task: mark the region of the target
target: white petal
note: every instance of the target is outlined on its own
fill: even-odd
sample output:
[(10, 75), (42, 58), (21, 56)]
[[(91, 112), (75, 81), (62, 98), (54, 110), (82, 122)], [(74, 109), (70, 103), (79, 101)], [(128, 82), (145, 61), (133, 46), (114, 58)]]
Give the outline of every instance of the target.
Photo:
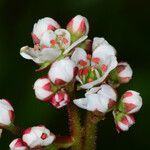
[(102, 88), (98, 91), (97, 95), (98, 94), (102, 96), (109, 98), (107, 99), (111, 99), (115, 101), (116, 101), (117, 97), (116, 93), (112, 87), (110, 85), (106, 84), (103, 84), (99, 87)]
[(85, 50), (81, 48), (77, 47), (76, 49), (75, 47), (75, 50), (72, 55), (71, 57), (71, 61), (72, 59), (77, 65), (80, 60), (86, 60), (87, 58), (87, 54)]
[(87, 110), (92, 111), (93, 111), (97, 110), (101, 112), (105, 112), (106, 111), (104, 107), (103, 106), (101, 99), (101, 97), (97, 94), (90, 94), (86, 95), (86, 96), (88, 100), (87, 106)]
[(103, 44), (108, 44), (108, 42), (103, 38), (96, 37), (93, 39), (92, 50), (96, 50), (95, 49)]
[(61, 54), (61, 51), (57, 49), (49, 48), (44, 48), (44, 50), (43, 48), (39, 54), (40, 61), (43, 62), (47, 61), (52, 62)]
[(75, 66), (76, 66), (74, 62), (67, 57), (67, 58), (62, 59), (53, 63), (50, 69), (48, 74), (50, 79), (51, 79), (51, 80), (54, 84), (56, 79), (60, 79), (66, 82), (69, 82), (73, 79), (74, 75), (74, 70)]
[(87, 105), (88, 101), (87, 98), (79, 98), (81, 99), (77, 99), (73, 100), (74, 104), (81, 108), (86, 109), (87, 109)]
[[(45, 32), (44, 33), (41, 38), (40, 43), (41, 46), (43, 46), (43, 45), (48, 47), (52, 47), (51, 41), (54, 40), (56, 40), (56, 35), (52, 30), (48, 30)], [(58, 44), (57, 46), (58, 49)], [(55, 47), (56, 49), (56, 46), (54, 46)]]
[(141, 94), (137, 92), (132, 90), (127, 91), (130, 92), (133, 94), (133, 95), (129, 97), (124, 98), (123, 101), (125, 103), (131, 103), (135, 105), (136, 107), (127, 113), (131, 114), (137, 112), (141, 109), (142, 105), (143, 105), (142, 98), (140, 95)]
[(40, 39), (44, 32), (46, 32), (48, 30), (48, 26), (50, 25), (56, 28), (59, 28), (60, 27), (58, 23), (53, 19), (48, 17), (44, 17), (46, 18), (39, 19), (37, 23), (35, 24), (34, 25), (33, 29), (33, 33)]
[(129, 130), (129, 126), (122, 123), (123, 122), (118, 122), (118, 124), (117, 124), (119, 128), (123, 131), (128, 131)]
[[(94, 52), (95, 53), (97, 53), (97, 54), (102, 52), (103, 53), (112, 55), (116, 55), (116, 51), (114, 47), (109, 44), (104, 38), (100, 38), (96, 37), (95, 39), (94, 37), (92, 48)], [(97, 52), (94, 51), (99, 51)], [(95, 56), (97, 56), (96, 54)]]
[(41, 50), (35, 50), (27, 46), (26, 46), (22, 48), (21, 47), (20, 55), (26, 59), (32, 60), (36, 63), (39, 64), (43, 63), (47, 61), (51, 62), (55, 60), (61, 53), (61, 51), (56, 49), (50, 48), (45, 48), (40, 51)]
[(13, 111), (13, 107), (4, 99), (0, 100), (0, 124), (8, 126), (9, 124), (10, 126), (11, 120), (12, 119), (9, 113), (10, 110)]
[(132, 77), (133, 73), (133, 72), (129, 64), (125, 62), (122, 62), (118, 63), (118, 66), (122, 65), (125, 66), (125, 69), (119, 73), (119, 77), (124, 77), (122, 78), (127, 77)]

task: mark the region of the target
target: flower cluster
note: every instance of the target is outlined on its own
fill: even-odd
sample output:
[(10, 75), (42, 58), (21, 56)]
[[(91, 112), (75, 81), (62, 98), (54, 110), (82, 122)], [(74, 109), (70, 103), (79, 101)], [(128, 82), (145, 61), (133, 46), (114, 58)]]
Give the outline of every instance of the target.
[[(120, 128), (122, 131), (127, 130), (130, 125), (134, 123), (133, 118), (131, 119), (131, 113), (135, 113), (135, 109), (139, 110), (142, 105), (142, 100), (138, 93), (133, 91), (127, 92), (133, 94), (133, 96), (126, 98), (123, 96), (120, 101), (117, 101), (117, 95), (116, 88), (121, 84), (127, 83), (131, 80), (133, 72), (130, 66), (127, 62), (117, 62), (116, 52), (115, 48), (111, 45), (103, 38), (96, 37), (92, 40), (86, 39), (89, 31), (89, 25), (87, 20), (85, 17), (78, 15), (71, 20), (67, 25), (66, 29), (62, 29), (58, 23), (51, 18), (44, 18), (40, 20), (35, 24), (33, 29), (32, 36), (34, 44), (34, 48), (30, 48), (27, 46), (21, 49), (20, 53), (23, 57), (27, 59), (31, 59), (38, 64), (40, 64), (42, 69), (43, 69), (49, 65), (49, 70), (47, 75), (37, 80), (34, 85), (35, 94), (37, 98), (43, 101), (48, 102), (58, 109), (66, 105), (70, 102), (69, 93), (67, 93), (66, 88), (70, 83), (75, 84), (77, 81), (77, 90), (86, 90), (85, 94), (85, 98), (80, 98), (73, 100), (74, 104), (81, 108), (94, 112), (94, 111), (98, 111), (105, 114), (107, 112), (113, 110), (114, 117), (116, 125), (118, 131), (119, 123), (126, 118), (130, 118), (132, 121), (126, 122), (126, 129)], [(133, 99), (126, 104), (124, 99)], [(130, 113), (128, 112), (130, 109)]]
[[(126, 91), (120, 99), (118, 100), (117, 88), (122, 84), (128, 83), (132, 79), (133, 72), (130, 66), (127, 62), (117, 62), (117, 50), (102, 37), (94, 37), (93, 40), (88, 39), (89, 25), (88, 21), (85, 17), (78, 15), (71, 19), (64, 30), (54, 19), (47, 17), (39, 20), (34, 25), (32, 33), (33, 44), (34, 44), (33, 48), (26, 46), (22, 47), (20, 51), (21, 56), (29, 60), (33, 61), (40, 66), (36, 71), (40, 71), (47, 70), (47, 74), (35, 81), (33, 88), (37, 99), (43, 102), (45, 102), (58, 109), (62, 108), (67, 105), (69, 114), (71, 107), (69, 106), (78, 107), (87, 110), (94, 114), (99, 113), (103, 116), (107, 113), (111, 111), (113, 112), (114, 119), (117, 131), (127, 131), (131, 125), (135, 124), (134, 114), (138, 112), (142, 106), (142, 98), (138, 92), (131, 90)], [(15, 150), (40, 149), (49, 145), (55, 140), (55, 135), (48, 130), (45, 126), (42, 125), (29, 128), (24, 131), (21, 138), (18, 138), (12, 141), (10, 145), (10, 149)], [(11, 128), (12, 129), (14, 117), (14, 110), (10, 102), (3, 98), (0, 102), (0, 138), (2, 133), (3, 128), (7, 129)], [(82, 90), (85, 96), (81, 97), (77, 94)], [(76, 123), (76, 121), (72, 121), (72, 123)], [(84, 139), (81, 135), (81, 140)], [(74, 109), (70, 111), (76, 111)], [(74, 125), (75, 127), (80, 125)]]

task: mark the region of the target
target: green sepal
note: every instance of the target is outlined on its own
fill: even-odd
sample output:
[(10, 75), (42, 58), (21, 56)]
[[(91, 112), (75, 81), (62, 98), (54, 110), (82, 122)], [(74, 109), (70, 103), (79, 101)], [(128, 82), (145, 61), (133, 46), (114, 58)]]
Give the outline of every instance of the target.
[(47, 68), (51, 65), (52, 62), (47, 61), (45, 62), (41, 64), (40, 63), (40, 68), (36, 69), (36, 73), (37, 72), (41, 71)]
[(119, 82), (118, 79), (118, 75), (116, 69), (113, 69), (109, 74), (109, 75), (108, 79), (113, 83), (115, 84)]
[(125, 114), (119, 111), (113, 113), (116, 113), (114, 115), (115, 123), (118, 123), (125, 115)]
[(120, 112), (125, 113), (125, 109), (123, 101), (123, 99), (121, 97), (119, 104), (118, 105), (118, 109)]

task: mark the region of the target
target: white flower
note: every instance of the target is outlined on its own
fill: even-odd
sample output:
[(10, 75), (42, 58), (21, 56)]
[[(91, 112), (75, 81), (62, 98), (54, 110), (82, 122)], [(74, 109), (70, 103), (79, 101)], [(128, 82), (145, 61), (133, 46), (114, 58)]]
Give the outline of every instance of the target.
[(12, 122), (14, 118), (14, 110), (12, 106), (9, 101), (5, 99), (1, 99), (0, 102), (0, 126), (2, 127), (9, 126)]
[(133, 72), (130, 66), (127, 62), (122, 62), (118, 63), (118, 64), (116, 68), (118, 79), (120, 84), (121, 83), (128, 83), (132, 77), (133, 73)]
[(75, 16), (75, 17), (71, 19), (71, 22), (70, 20), (67, 26), (67, 30), (72, 34), (77, 37), (80, 37), (84, 35), (87, 35), (89, 31), (89, 24), (87, 18), (84, 17), (80, 15), (79, 15)]
[(65, 54), (66, 54), (75, 47), (82, 42), (88, 37), (86, 36), (84, 36), (79, 39), (73, 43), (71, 44), (70, 38), (70, 34), (67, 30), (63, 29), (58, 29), (54, 31), (50, 30), (49, 30), (44, 33), (43, 34), (40, 41), (40, 45), (35, 45), (34, 49), (27, 46), (22, 47), (20, 51), (20, 55), (24, 58), (29, 60), (33, 60), (35, 63), (40, 64), (48, 63), (50, 64), (57, 59), (60, 55)]
[(62, 91), (58, 91), (54, 96), (53, 95), (50, 101), (51, 105), (59, 109), (67, 105), (70, 101), (70, 99), (68, 95), (65, 91), (61, 90)]
[(22, 138), (25, 143), (27, 143), (27, 145), (31, 148), (35, 148), (39, 146), (47, 146), (51, 144), (54, 140), (55, 139), (55, 135), (48, 130), (45, 126), (34, 126), (34, 127), (26, 129), (23, 134), (23, 137)]
[(59, 24), (53, 19), (48, 17), (44, 17), (46, 18), (43, 18), (39, 20), (38, 21), (38, 22), (34, 24), (32, 35), (32, 37), (35, 43), (38, 44), (39, 44), (40, 41), (42, 36), (46, 31), (50, 30), (54, 30), (60, 28)]
[(75, 76), (76, 68), (76, 66), (74, 62), (68, 57), (65, 58), (57, 61), (56, 61), (53, 63), (49, 71), (48, 75), (50, 79), (54, 84), (58, 85), (62, 85), (66, 83), (71, 82)]
[(24, 141), (23, 143), (23, 140), (19, 138), (17, 139), (16, 139), (11, 142), (9, 146), (10, 150), (27, 150), (27, 145)]
[(115, 118), (116, 129), (118, 132), (119, 133), (121, 131), (128, 131), (130, 127), (134, 124), (135, 124), (135, 120), (133, 116), (134, 115), (129, 115), (123, 114), (119, 112), (115, 113), (117, 112), (113, 112), (114, 120)]
[(113, 107), (116, 103), (117, 96), (116, 93), (112, 87), (106, 84), (102, 84), (100, 87), (96, 87), (91, 89), (85, 94), (85, 98), (76, 99), (73, 101), (78, 107), (91, 111), (95, 111), (97, 110), (103, 113), (105, 113), (112, 109)]
[(40, 78), (37, 80), (36, 81), (34, 84), (34, 86), (35, 94), (38, 99), (42, 101), (49, 101), (52, 96), (53, 92), (52, 88), (52, 84), (51, 84), (49, 79), (47, 77), (43, 77), (41, 78)]
[(93, 51), (92, 56), (86, 54), (85, 50), (84, 50), (80, 48), (76, 48), (73, 54), (72, 55), (71, 59), (78, 65), (79, 71), (77, 78), (78, 81), (82, 84), (81, 87), (81, 88), (88, 89), (92, 88), (94, 86), (103, 82), (110, 72), (112, 70), (117, 66), (117, 60), (115, 55), (116, 53), (116, 51), (105, 39), (101, 38), (94, 38), (92, 48), (93, 46)]
[(126, 91), (123, 95), (121, 99), (121, 102), (119, 106), (119, 110), (123, 112), (125, 112), (129, 114), (135, 113), (139, 111), (142, 106), (142, 98), (138, 92), (131, 90), (127, 90), (129, 91)]

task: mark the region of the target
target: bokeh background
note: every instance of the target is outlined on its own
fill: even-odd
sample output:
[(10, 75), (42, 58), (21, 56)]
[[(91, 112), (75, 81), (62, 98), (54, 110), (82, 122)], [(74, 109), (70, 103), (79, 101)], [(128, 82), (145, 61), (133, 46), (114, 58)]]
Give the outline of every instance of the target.
[[(39, 124), (45, 124), (52, 132), (59, 134), (65, 134), (68, 132), (67, 123), (67, 117), (64, 109), (62, 110), (57, 110), (51, 107), (47, 103), (42, 103), (35, 99), (33, 90), (32, 89), (33, 82), (42, 75), (33, 71), (38, 67), (35, 64), (20, 57), (19, 52), (20, 47), (27, 45), (33, 46), (30, 34), (34, 23), (40, 18), (47, 16), (54, 18), (64, 27), (71, 18), (78, 14), (84, 15), (88, 18), (91, 27), (89, 37), (92, 38), (95, 36), (104, 37), (117, 49), (119, 60), (124, 60), (129, 62), (134, 70), (134, 75), (133, 79), (129, 84), (121, 86), (119, 90), (120, 94), (129, 89), (133, 89), (139, 91), (143, 97), (144, 105), (141, 110), (136, 116), (137, 122), (129, 131), (118, 135), (115, 129), (113, 120), (111, 114), (108, 114), (106, 120), (100, 123), (99, 127), (97, 144), (98, 142), (97, 150), (106, 150), (111, 148), (116, 150), (145, 149), (150, 147), (150, 119), (149, 121), (150, 101), (149, 97), (150, 93), (150, 88), (149, 84), (150, 78), (150, 25), (150, 5), (144, 0), (59, 0), (45, 0), (41, 1), (35, 0), (0, 0), (0, 98), (7, 98), (11, 100), (14, 106), (16, 115), (15, 124), (24, 127), (28, 127)], [(10, 142), (15, 136), (5, 130), (1, 139), (0, 140), (0, 150), (9, 150), (8, 146)]]

